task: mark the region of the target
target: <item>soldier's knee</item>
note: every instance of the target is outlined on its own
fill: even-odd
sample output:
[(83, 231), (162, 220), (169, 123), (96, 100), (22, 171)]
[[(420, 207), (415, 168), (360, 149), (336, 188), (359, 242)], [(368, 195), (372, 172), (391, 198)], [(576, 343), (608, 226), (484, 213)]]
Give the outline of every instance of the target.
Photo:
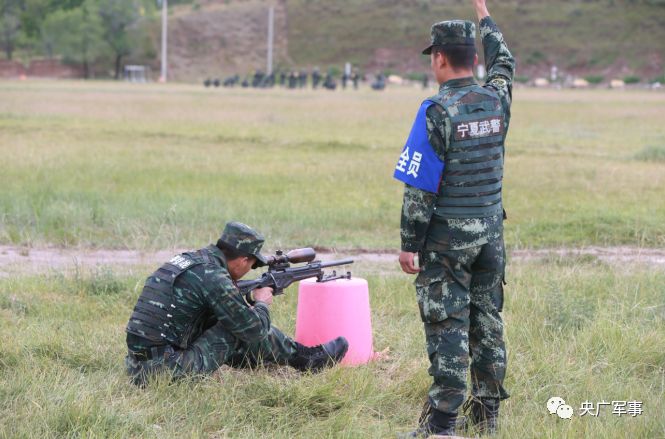
[(445, 324), (450, 322), (440, 322), (442, 323), (431, 325), (433, 324), (426, 325), (427, 352), (430, 360), (430, 367), (429, 372), (431, 376), (446, 379), (452, 379), (464, 382), (466, 375), (466, 371), (469, 364), (468, 333), (465, 328), (447, 328)]

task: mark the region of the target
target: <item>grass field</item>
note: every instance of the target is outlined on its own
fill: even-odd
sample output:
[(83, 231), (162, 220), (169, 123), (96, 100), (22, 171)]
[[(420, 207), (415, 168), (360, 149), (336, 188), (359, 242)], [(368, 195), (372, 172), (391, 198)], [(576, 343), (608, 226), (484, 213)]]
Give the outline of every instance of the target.
[[(100, 83), (0, 83), (0, 185), (0, 243), (119, 248), (158, 248), (195, 246), (214, 239), (228, 219), (241, 219), (265, 232), (270, 246), (320, 245), (347, 248), (397, 248), (402, 186), (391, 176), (419, 102), (427, 93), (417, 89), (397, 89), (381, 94), (364, 91), (357, 93), (222, 91), (193, 86), (134, 86)], [(664, 93), (637, 92), (517, 90), (507, 148), (505, 196), (508, 213), (507, 240), (509, 247), (535, 247), (565, 245), (616, 245), (661, 246), (665, 245), (665, 161)]]
[[(339, 368), (316, 375), (299, 375), (291, 369), (269, 368), (248, 372), (224, 368), (212, 378), (168, 384), (164, 379), (141, 391), (132, 387), (124, 376), (124, 326), (141, 287), (142, 276), (100, 272), (70, 277), (56, 275), (0, 279), (0, 437), (255, 437), (286, 438), (297, 437), (384, 438), (414, 426), (429, 382), (422, 330), (409, 278), (394, 271), (385, 276), (367, 275), (370, 285), (376, 350), (391, 349), (391, 359), (356, 368)], [(656, 438), (665, 435), (665, 299), (663, 292), (665, 273), (636, 268), (618, 269), (587, 259), (511, 265), (505, 313), (509, 351), (509, 370), (506, 386), (513, 396), (504, 404), (504, 427), (500, 438)], [(611, 406), (595, 418), (578, 416), (582, 402), (587, 401), (642, 401), (643, 414), (635, 417), (611, 415)], [(294, 329), (296, 292), (293, 287), (273, 305), (273, 322), (291, 334)], [(552, 396), (561, 396), (576, 409), (574, 418), (568, 422), (549, 415), (544, 404)]]
[[(225, 221), (239, 218), (265, 232), (269, 248), (316, 245), (346, 249), (397, 249), (402, 187), (390, 177), (420, 99), (427, 95), (418, 89), (325, 93), (275, 91), (205, 90), (200, 87), (61, 82), (0, 83), (0, 245), (146, 249), (196, 248), (216, 239)], [(80, 267), (72, 273), (16, 273), (0, 280), (0, 437), (297, 437), (384, 438), (413, 427), (429, 384), (426, 353), (411, 278), (398, 272), (394, 263), (363, 264), (360, 254), (353, 274), (369, 279), (376, 350), (391, 349), (390, 359), (356, 368), (336, 368), (317, 375), (301, 375), (281, 367), (242, 371), (225, 368), (210, 378), (168, 384), (164, 378), (141, 392), (129, 385), (124, 374), (124, 327), (146, 275), (155, 267)], [(606, 264), (591, 256), (509, 262), (504, 316), (509, 353), (507, 387), (513, 396), (504, 404), (500, 438), (657, 438), (665, 435), (665, 271), (635, 264)], [(516, 90), (506, 165), (507, 245), (514, 248), (627, 244), (638, 247), (665, 246), (665, 94), (642, 92)], [(636, 417), (611, 415), (611, 406), (598, 417), (578, 416), (582, 402), (641, 401), (644, 413)], [(273, 305), (273, 323), (293, 334), (297, 291), (292, 288)], [(572, 421), (550, 417), (544, 404), (550, 396), (561, 396), (576, 409)]]

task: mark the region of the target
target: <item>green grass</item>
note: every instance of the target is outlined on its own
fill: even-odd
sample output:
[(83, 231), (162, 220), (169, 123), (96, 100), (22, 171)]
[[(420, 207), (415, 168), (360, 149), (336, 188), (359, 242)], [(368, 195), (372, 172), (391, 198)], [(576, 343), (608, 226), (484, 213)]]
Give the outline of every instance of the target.
[[(143, 391), (129, 385), (124, 372), (124, 327), (140, 289), (143, 275), (81, 270), (73, 276), (56, 275), (17, 277), (0, 280), (0, 437), (264, 437), (279, 438), (342, 437), (346, 438), (387, 437), (414, 426), (429, 383), (422, 330), (410, 277), (389, 270), (379, 277), (366, 272), (370, 287), (375, 349), (391, 348), (391, 359), (357, 368), (336, 368), (317, 375), (301, 375), (288, 368), (268, 367), (246, 372), (225, 368), (210, 378), (169, 383), (162, 378)], [(509, 269), (505, 311), (509, 364), (506, 386), (512, 395), (503, 407), (503, 431), (499, 438), (660, 437), (665, 434), (663, 377), (665, 360), (665, 274), (634, 267), (610, 267), (589, 258), (511, 264)], [(607, 412), (596, 418), (578, 416), (583, 401), (642, 400), (644, 413), (637, 417), (618, 417)], [(292, 288), (273, 305), (273, 323), (292, 335), (295, 323), (296, 289)], [(552, 396), (561, 396), (576, 409), (572, 421), (564, 421), (546, 414), (545, 401)], [(101, 293), (99, 285), (114, 285)]]
[[(208, 90), (195, 86), (128, 85), (98, 82), (0, 82), (0, 185), (0, 244), (156, 249), (199, 246), (216, 239), (226, 221), (236, 219), (249, 223), (266, 234), (269, 248), (312, 245), (346, 248), (397, 249), (402, 186), (392, 178), (393, 169), (419, 103), (429, 93), (414, 89), (391, 89), (386, 92), (329, 93), (238, 90)], [(648, 92), (578, 91), (545, 91), (516, 89), (513, 116), (507, 144), (505, 204), (509, 217), (505, 232), (510, 247), (536, 247), (566, 245), (616, 245), (665, 246), (665, 175), (662, 160), (636, 160), (646, 148), (663, 143), (665, 128), (661, 122), (665, 106), (665, 94)]]
[(645, 161), (660, 162), (665, 162), (665, 146), (657, 146), (651, 145), (645, 147), (637, 153), (635, 154), (635, 158), (639, 160)]
[[(384, 93), (323, 93), (278, 91), (205, 90), (200, 87), (62, 82), (0, 83), (0, 244), (140, 249), (197, 248), (216, 239), (225, 221), (238, 218), (266, 233), (269, 248), (315, 245), (376, 249), (397, 249), (402, 186), (390, 177), (419, 102), (427, 93), (412, 89), (390, 89)], [(300, 375), (286, 368), (262, 368), (252, 371), (223, 370), (210, 378), (169, 383), (163, 378), (144, 391), (130, 386), (124, 373), (124, 327), (146, 276), (153, 267), (137, 267), (127, 274), (116, 267), (76, 268), (69, 274), (14, 275), (0, 280), (0, 437), (386, 437), (413, 427), (429, 383), (423, 337), (411, 278), (396, 272), (395, 265), (368, 267), (359, 255), (353, 273), (369, 279), (376, 350), (391, 347), (391, 359), (364, 367), (331, 369), (319, 375)], [(513, 395), (503, 407), (503, 438), (662, 437), (664, 433), (665, 273), (638, 266), (609, 266), (587, 256), (510, 264), (505, 311), (509, 356), (508, 389)], [(509, 247), (612, 245), (664, 246), (665, 242), (665, 173), (656, 145), (663, 145), (665, 98), (660, 92), (546, 91), (516, 89), (506, 165), (506, 237)], [(545, 401), (556, 394), (578, 409), (584, 401), (642, 400), (644, 415), (637, 417), (600, 416), (560, 420), (546, 414)], [(296, 290), (292, 288), (273, 307), (273, 323), (292, 335), (295, 328)]]

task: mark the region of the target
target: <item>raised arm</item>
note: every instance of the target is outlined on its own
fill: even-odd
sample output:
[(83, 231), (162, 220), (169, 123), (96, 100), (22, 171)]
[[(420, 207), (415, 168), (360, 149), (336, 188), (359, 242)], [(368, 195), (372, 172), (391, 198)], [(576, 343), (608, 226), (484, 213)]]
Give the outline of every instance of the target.
[(489, 16), (490, 15), (486, 6), (486, 4), (485, 0), (474, 0), (473, 2), (475, 7), (478, 19), (480, 21), (485, 17)]
[(505, 42), (502, 34), (496, 24), (490, 16), (484, 0), (474, 0), (476, 11), (479, 21), (479, 25), (484, 51), (486, 68), (488, 73), (488, 82), (500, 75), (512, 85), (515, 68), (515, 60), (508, 48)]
[(494, 88), (502, 99), (505, 110), (509, 111), (512, 95), (512, 88), (516, 65), (515, 60), (508, 47), (499, 28), (490, 16), (486, 4), (485, 0), (473, 0), (474, 5), (479, 21), (479, 29), (483, 44), (485, 63), (487, 74), (486, 86)]

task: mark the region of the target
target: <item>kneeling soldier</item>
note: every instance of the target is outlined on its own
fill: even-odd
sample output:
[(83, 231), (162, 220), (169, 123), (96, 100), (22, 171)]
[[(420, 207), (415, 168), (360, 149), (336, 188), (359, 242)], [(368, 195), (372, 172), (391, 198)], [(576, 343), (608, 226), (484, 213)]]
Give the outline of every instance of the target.
[(186, 375), (211, 373), (224, 364), (235, 366), (255, 365), (262, 362), (289, 365), (301, 371), (316, 371), (334, 364), (343, 358), (348, 348), (346, 339), (339, 337), (319, 346), (307, 347), (296, 342), (271, 325), (269, 309), (273, 299), (271, 287), (253, 290), (254, 306), (249, 306), (234, 284), (252, 269), (265, 265), (266, 259), (259, 253), (265, 239), (256, 231), (242, 223), (229, 222), (217, 244), (195, 251), (177, 255), (147, 278), (145, 285), (127, 325), (128, 354), (126, 358), (126, 366), (134, 384), (145, 386), (148, 376), (167, 369), (176, 379)]

